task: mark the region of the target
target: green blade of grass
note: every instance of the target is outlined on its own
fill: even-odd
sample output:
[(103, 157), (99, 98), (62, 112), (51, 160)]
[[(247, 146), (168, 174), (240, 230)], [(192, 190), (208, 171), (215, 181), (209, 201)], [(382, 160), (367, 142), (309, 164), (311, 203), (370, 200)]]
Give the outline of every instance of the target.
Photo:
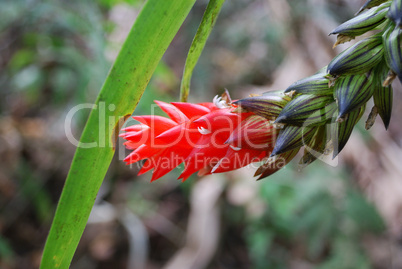
[(222, 6), (225, 0), (210, 0), (206, 9), (199, 27), (191, 45), (190, 49), (187, 56), (185, 66), (181, 83), (180, 96), (181, 102), (186, 102), (189, 94), (190, 88), (190, 84), (193, 71), (196, 64), (202, 52), (208, 38), (214, 26)]
[(87, 222), (90, 213), (100, 186), (111, 162), (114, 152), (113, 140), (119, 128), (119, 119), (124, 118), (132, 114), (158, 63), (196, 0), (171, 0), (167, 1), (153, 0), (148, 0), (142, 10), (131, 30), (103, 86), (89, 117), (73, 160), (56, 212), (45, 246), (41, 264), (41, 269), (60, 268), (68, 268)]

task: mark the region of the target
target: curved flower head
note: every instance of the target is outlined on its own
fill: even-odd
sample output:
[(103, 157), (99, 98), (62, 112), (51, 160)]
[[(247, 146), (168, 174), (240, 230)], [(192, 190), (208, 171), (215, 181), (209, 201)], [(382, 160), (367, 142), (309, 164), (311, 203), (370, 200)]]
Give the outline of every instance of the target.
[(125, 128), (122, 136), (127, 140), (125, 146), (132, 151), (124, 161), (128, 164), (144, 161), (140, 174), (153, 170), (152, 180), (158, 179), (183, 162), (185, 167), (179, 178), (184, 180), (197, 171), (199, 175), (230, 171), (255, 162), (261, 163), (255, 174), (259, 179), (273, 174), (295, 157), (301, 147), (304, 147), (304, 154), (299, 163), (301, 169), (318, 159), (323, 160), (332, 152), (333, 160), (339, 154), (350, 137), (354, 127), (362, 116), (368, 100), (374, 98), (374, 106), (366, 123), (366, 129), (371, 128), (378, 113), (388, 129), (392, 110), (392, 82), (397, 76), (402, 82), (402, 14), (402, 1), (370, 0), (359, 11), (370, 9), (338, 27), (329, 34), (338, 34), (336, 45), (346, 42), (375, 28), (376, 33), (359, 41), (333, 58), (331, 62), (315, 74), (294, 83), (284, 91), (272, 91), (259, 95), (254, 95), (231, 103), (229, 95), (220, 98), (216, 97), (213, 102), (196, 104), (184, 103), (167, 103), (156, 101), (157, 105), (166, 113), (168, 117), (154, 116), (140, 116), (134, 117), (140, 124)]
[(215, 97), (214, 102), (194, 104), (177, 102), (169, 104), (161, 101), (154, 101), (170, 118), (154, 115), (132, 117), (140, 123), (123, 129), (124, 133), (120, 135), (126, 140), (125, 145), (128, 149), (133, 150), (124, 160), (128, 165), (146, 159), (139, 173), (143, 174), (153, 169), (151, 182), (163, 176), (182, 163), (186, 166), (178, 179), (185, 180), (197, 171), (201, 175), (231, 171), (248, 165), (255, 162), (265, 162), (273, 150), (276, 138), (278, 132), (268, 120), (251, 112), (234, 113), (236, 107)]

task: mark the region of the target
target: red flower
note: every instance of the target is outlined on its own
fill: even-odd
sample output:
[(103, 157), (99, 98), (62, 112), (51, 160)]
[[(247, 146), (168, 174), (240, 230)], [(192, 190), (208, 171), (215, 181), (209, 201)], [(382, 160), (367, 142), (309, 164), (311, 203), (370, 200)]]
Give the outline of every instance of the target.
[[(124, 128), (125, 133), (119, 135), (128, 141), (124, 145), (133, 152), (126, 157), (124, 161), (130, 164), (146, 159), (139, 173), (141, 175), (153, 169), (152, 181), (162, 177), (184, 161), (185, 167), (179, 178), (184, 181), (195, 172), (199, 171), (198, 175), (224, 172), (234, 170), (256, 162), (260, 162), (268, 158), (274, 147), (277, 131), (269, 121), (252, 113), (233, 113), (235, 107), (228, 104), (216, 97), (213, 103), (204, 103), (194, 104), (177, 102), (170, 104), (159, 101), (154, 101), (170, 118), (159, 116), (135, 116), (134, 119), (140, 122), (140, 124)], [(270, 167), (270, 174), (278, 170)]]

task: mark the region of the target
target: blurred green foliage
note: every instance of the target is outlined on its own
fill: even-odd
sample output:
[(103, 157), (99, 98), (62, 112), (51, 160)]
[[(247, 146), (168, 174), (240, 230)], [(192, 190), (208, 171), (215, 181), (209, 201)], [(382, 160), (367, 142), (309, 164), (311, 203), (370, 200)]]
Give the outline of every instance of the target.
[(378, 234), (384, 231), (385, 225), (373, 205), (368, 202), (358, 189), (348, 180), (348, 176), (340, 171), (319, 164), (312, 168), (299, 173), (291, 169), (285, 169), (272, 178), (263, 182), (260, 191), (260, 197), (267, 206), (267, 208), (262, 217), (248, 219), (249, 224), (246, 233), (250, 256), (253, 261), (255, 268), (289, 268), (289, 262), (305, 259), (319, 268), (371, 268), (369, 260), (361, 243), (366, 234)]
[[(2, 57), (0, 63), (4, 71), (0, 73), (1, 93), (0, 109), (21, 116), (28, 114), (32, 116), (50, 109), (56, 109), (61, 106), (69, 106), (94, 100), (111, 64), (106, 60), (104, 52), (106, 47), (105, 32), (108, 28), (101, 10), (95, 2), (89, 1), (2, 1), (0, 12), (0, 32)], [(81, 115), (81, 121), (85, 120), (87, 115)], [(16, 102), (7, 102), (11, 99)]]

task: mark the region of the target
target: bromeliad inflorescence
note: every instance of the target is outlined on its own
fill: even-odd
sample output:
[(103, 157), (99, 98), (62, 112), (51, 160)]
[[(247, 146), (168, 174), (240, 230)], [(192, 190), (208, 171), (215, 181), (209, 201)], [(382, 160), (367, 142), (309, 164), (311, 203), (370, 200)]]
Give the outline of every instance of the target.
[[(122, 136), (127, 140), (126, 147), (134, 151), (123, 160), (128, 164), (147, 159), (139, 173), (142, 174), (154, 168), (152, 180), (156, 180), (172, 170), (184, 161), (186, 167), (179, 178), (185, 180), (195, 172), (199, 170), (199, 175), (224, 172), (240, 168), (255, 162), (260, 162), (271, 154), (274, 146), (278, 130), (266, 119), (253, 113), (234, 113), (236, 107), (216, 96), (213, 103), (207, 103), (193, 104), (180, 102), (170, 104), (158, 101), (155, 102), (171, 119), (159, 116), (139, 116), (133, 117), (142, 124), (126, 127)], [(284, 164), (272, 162), (271, 166), (263, 171), (266, 175), (280, 169)], [(291, 159), (287, 158), (285, 162)]]
[(167, 103), (156, 101), (158, 105), (171, 119), (159, 116), (140, 116), (134, 117), (140, 124), (125, 128), (121, 136), (127, 140), (126, 147), (133, 151), (124, 161), (129, 164), (146, 159), (139, 175), (153, 169), (152, 181), (158, 179), (182, 163), (186, 165), (180, 177), (184, 180), (197, 171), (202, 175), (230, 171), (254, 163), (260, 163), (255, 175), (261, 178), (268, 176), (277, 171), (289, 162), (304, 146), (304, 154), (299, 163), (304, 167), (322, 156), (332, 152), (333, 159), (343, 149), (357, 123), (362, 116), (368, 101), (373, 97), (374, 106), (366, 123), (367, 130), (372, 126), (377, 115), (381, 118), (387, 130), (390, 122), (392, 107), (392, 82), (397, 76), (402, 83), (402, 0), (386, 1), (368, 0), (359, 11), (357, 16), (339, 26), (329, 34), (337, 34), (337, 40), (334, 46), (347, 42), (374, 29), (373, 35), (359, 41), (335, 57), (329, 64), (314, 75), (296, 82), (283, 91), (270, 92), (232, 102), (226, 92), (220, 99), (216, 97), (212, 103), (191, 104), (187, 103)]

